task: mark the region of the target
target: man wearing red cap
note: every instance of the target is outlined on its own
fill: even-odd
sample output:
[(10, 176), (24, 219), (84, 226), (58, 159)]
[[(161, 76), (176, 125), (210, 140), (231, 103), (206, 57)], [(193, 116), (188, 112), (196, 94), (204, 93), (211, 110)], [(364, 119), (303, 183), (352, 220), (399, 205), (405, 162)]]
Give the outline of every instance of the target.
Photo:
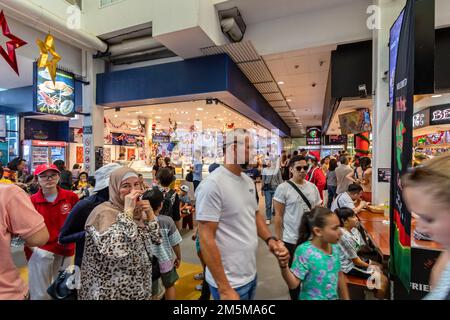
[(74, 254), (74, 244), (64, 246), (58, 243), (58, 239), (60, 231), (69, 213), (79, 199), (77, 195), (70, 191), (64, 190), (58, 187), (60, 172), (56, 166), (44, 164), (37, 167), (35, 171), (40, 188), (38, 192), (30, 198), (36, 210), (43, 216), (50, 235), (49, 241), (43, 246), (31, 249), (25, 246), (25, 251), (28, 261), (28, 272), (30, 295), (31, 300), (46, 300), (50, 299), (47, 290), (56, 276), (61, 268), (65, 268), (73, 262), (71, 258)]
[(321, 168), (318, 166), (320, 158), (320, 152), (310, 151), (308, 156), (307, 157), (310, 163), (310, 169), (308, 172), (307, 176), (307, 180), (312, 183), (315, 184), (319, 191), (321, 198), (323, 202), (323, 194), (326, 184), (326, 178)]

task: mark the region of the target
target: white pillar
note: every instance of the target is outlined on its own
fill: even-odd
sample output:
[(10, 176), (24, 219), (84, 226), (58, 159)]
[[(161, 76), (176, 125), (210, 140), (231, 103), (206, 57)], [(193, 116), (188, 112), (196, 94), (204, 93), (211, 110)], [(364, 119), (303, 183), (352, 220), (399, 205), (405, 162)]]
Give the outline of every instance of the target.
[(84, 163), (83, 168), (91, 175), (93, 175), (95, 171), (95, 147), (104, 147), (104, 112), (103, 107), (96, 105), (96, 77), (97, 73), (104, 72), (104, 62), (93, 59), (93, 53), (85, 50), (82, 51), (83, 74), (91, 84), (83, 86), (83, 113), (90, 113), (90, 116), (86, 116), (84, 120), (84, 127), (92, 127), (92, 134), (87, 133), (83, 134), (84, 156)]
[(378, 204), (382, 203), (390, 199), (390, 183), (378, 183), (377, 173), (379, 168), (391, 168), (392, 122), (392, 107), (388, 107), (389, 97), (389, 75), (384, 73), (389, 71), (389, 43), (390, 29), (406, 3), (406, 0), (375, 0), (374, 5), (378, 6), (380, 18), (380, 28), (373, 31), (373, 80), (375, 91), (373, 114), (373, 188), (373, 203)]

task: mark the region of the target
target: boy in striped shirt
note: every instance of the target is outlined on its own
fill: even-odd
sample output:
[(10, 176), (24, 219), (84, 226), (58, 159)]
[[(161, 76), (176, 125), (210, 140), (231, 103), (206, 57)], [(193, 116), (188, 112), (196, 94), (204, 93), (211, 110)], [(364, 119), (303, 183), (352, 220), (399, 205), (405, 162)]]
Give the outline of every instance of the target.
[(163, 206), (164, 194), (156, 188), (153, 188), (145, 193), (142, 198), (142, 200), (148, 200), (153, 210), (159, 225), (162, 241), (161, 245), (153, 245), (153, 254), (157, 257), (162, 281), (166, 291), (165, 296), (166, 300), (176, 300), (175, 284), (179, 277), (176, 271), (179, 267), (181, 262), (181, 254), (180, 243), (182, 242), (182, 238), (172, 218), (168, 216), (160, 216), (159, 214)]

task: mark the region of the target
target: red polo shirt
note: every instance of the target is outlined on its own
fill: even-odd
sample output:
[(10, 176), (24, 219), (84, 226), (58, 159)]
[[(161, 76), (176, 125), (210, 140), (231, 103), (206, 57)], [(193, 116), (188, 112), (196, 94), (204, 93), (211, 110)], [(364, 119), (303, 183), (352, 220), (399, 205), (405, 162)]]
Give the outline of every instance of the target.
[[(64, 246), (58, 243), (60, 231), (67, 217), (71, 210), (79, 200), (78, 196), (73, 192), (58, 188), (58, 195), (56, 199), (53, 203), (49, 203), (45, 198), (41, 190), (30, 198), (36, 210), (44, 217), (44, 220), (50, 235), (48, 243), (39, 248), (62, 256), (73, 256), (74, 254), (75, 244), (66, 245)], [(31, 250), (25, 246), (25, 252), (28, 259), (31, 257)]]
[(321, 168), (320, 167), (316, 167), (309, 172), (307, 176), (307, 180), (314, 184), (315, 184), (318, 189), (320, 194), (321, 200), (323, 200), (323, 191), (325, 190), (326, 182), (326, 178)]

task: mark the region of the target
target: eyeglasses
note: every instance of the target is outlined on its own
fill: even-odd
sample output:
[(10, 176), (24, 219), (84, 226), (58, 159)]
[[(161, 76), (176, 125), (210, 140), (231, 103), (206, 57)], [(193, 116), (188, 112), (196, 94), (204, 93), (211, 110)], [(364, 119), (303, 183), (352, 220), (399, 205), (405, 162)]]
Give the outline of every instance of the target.
[(307, 166), (299, 166), (295, 168), (298, 172), (301, 172), (303, 168), (304, 171), (307, 171), (309, 168), (308, 164)]
[(50, 175), (42, 175), (38, 176), (39, 179), (44, 180), (50, 181), (51, 180), (55, 180), (56, 178), (57, 176), (58, 178), (58, 174), (54, 174)]

